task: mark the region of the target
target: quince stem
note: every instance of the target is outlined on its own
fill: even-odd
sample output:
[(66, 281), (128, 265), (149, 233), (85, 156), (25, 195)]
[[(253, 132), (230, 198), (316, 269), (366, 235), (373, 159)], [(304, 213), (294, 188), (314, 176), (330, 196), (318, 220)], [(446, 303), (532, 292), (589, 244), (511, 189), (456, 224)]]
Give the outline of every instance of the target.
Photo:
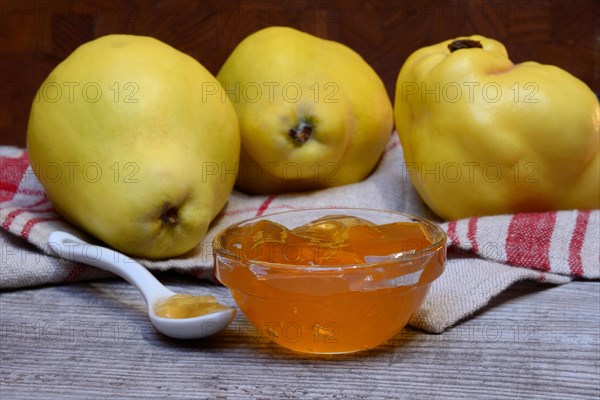
[(473, 40), (467, 39), (458, 39), (460, 40), (455, 40), (448, 45), (448, 49), (452, 52), (453, 52), (460, 49), (477, 48), (483, 48), (480, 41)]

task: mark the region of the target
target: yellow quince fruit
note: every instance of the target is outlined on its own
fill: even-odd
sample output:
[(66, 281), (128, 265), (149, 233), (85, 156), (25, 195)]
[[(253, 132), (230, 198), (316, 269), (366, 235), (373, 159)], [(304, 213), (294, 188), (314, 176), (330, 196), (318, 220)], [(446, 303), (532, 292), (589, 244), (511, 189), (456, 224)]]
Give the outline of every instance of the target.
[(236, 114), (230, 101), (203, 98), (202, 89), (209, 83), (219, 86), (215, 78), (198, 61), (160, 41), (149, 37), (125, 35), (108, 35), (83, 44), (54, 69), (40, 87), (31, 109), (27, 137), (27, 146), (32, 167), (56, 210), (69, 221), (116, 249), (130, 255), (148, 258), (166, 258), (180, 255), (195, 247), (203, 238), (211, 221), (223, 207), (234, 185), (238, 162), (240, 141)]
[(241, 144), (240, 167), (236, 186), (244, 192), (258, 194), (310, 190), (342, 185), (362, 180), (374, 169), (392, 132), (393, 120), (392, 106), (382, 81), (370, 66), (355, 52), (342, 44), (319, 38), (288, 27), (270, 27), (254, 33), (243, 40), (234, 50), (216, 76), (235, 107), (240, 124)]
[(446, 219), (458, 219), (473, 216), (568, 209), (588, 209), (600, 207), (600, 110), (597, 97), (586, 84), (559, 67), (532, 62), (514, 63), (509, 59), (506, 48), (498, 41), (477, 35), (446, 41), (419, 49), (409, 56), (398, 75), (395, 103), (395, 121), (404, 152), (407, 170), (417, 191), (434, 212)]

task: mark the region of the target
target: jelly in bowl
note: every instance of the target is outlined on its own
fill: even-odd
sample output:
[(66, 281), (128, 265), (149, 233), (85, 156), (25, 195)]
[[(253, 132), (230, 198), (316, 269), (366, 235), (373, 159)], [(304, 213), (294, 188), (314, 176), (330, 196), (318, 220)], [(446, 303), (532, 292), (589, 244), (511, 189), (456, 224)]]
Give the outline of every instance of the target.
[(391, 338), (405, 326), (411, 316), (422, 304), (432, 283), (443, 273), (446, 254), (446, 236), (443, 230), (433, 222), (406, 214), (381, 210), (341, 208), (299, 210), (261, 216), (232, 225), (216, 235), (213, 242), (216, 276), (230, 291), (240, 309), (259, 331), (283, 347), (303, 353), (350, 353), (378, 346)]

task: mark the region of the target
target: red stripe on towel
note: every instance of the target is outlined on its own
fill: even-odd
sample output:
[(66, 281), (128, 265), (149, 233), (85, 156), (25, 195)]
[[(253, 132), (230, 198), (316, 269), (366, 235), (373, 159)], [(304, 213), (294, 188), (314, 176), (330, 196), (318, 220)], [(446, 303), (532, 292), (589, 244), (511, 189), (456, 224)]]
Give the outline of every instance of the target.
[(556, 212), (551, 213), (538, 213), (516, 214), (513, 216), (509, 225), (505, 248), (506, 246), (507, 262), (512, 265), (529, 267), (543, 271), (550, 271), (550, 257), (549, 252), (552, 234), (555, 226), (556, 218)]
[(448, 238), (449, 238), (450, 242), (449, 244), (457, 246), (459, 246), (460, 243), (456, 232), (456, 228), (457, 222), (455, 221), (450, 221), (448, 224), (447, 233)]
[(2, 174), (2, 179), (0, 182), (0, 201), (2, 202), (10, 200), (14, 197), (23, 178), (23, 176), (29, 164), (27, 153), (23, 152), (20, 156), (15, 158), (9, 157), (0, 157), (0, 170)]
[(583, 276), (583, 265), (581, 256), (581, 252), (589, 219), (590, 213), (589, 211), (580, 211), (577, 216), (575, 227), (571, 240), (569, 248), (569, 265), (571, 273), (575, 276)]
[(476, 234), (477, 236), (477, 226), (478, 218), (474, 217), (469, 219), (468, 226), (467, 236), (470, 242), (472, 250), (476, 253), (478, 253), (479, 249)]
[(45, 218), (34, 218), (29, 220), (24, 226), (21, 232), (21, 236), (25, 239), (27, 239), (32, 229), (37, 223), (47, 221), (52, 221), (54, 220), (59, 221), (62, 219), (58, 217), (47, 217)]
[(276, 195), (271, 195), (267, 197), (267, 198), (260, 206), (255, 216), (258, 217), (262, 215), (266, 211), (273, 200), (275, 199)]
[(13, 221), (21, 214), (26, 212), (33, 213), (41, 213), (54, 211), (53, 207), (46, 208), (39, 210), (33, 210), (29, 209), (39, 205), (45, 203), (47, 199), (44, 199), (29, 207), (17, 209), (10, 212), (6, 217), (2, 224), (2, 229), (8, 230)]

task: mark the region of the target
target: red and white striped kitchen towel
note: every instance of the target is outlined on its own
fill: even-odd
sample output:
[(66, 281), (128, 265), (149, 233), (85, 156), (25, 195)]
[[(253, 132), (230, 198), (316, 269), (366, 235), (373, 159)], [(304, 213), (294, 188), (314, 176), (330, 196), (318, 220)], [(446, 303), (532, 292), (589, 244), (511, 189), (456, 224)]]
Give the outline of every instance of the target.
[[(567, 211), (482, 217), (441, 223), (447, 233), (450, 248), (446, 271), (434, 284), (422, 308), (411, 320), (411, 325), (432, 332), (440, 332), (484, 306), (490, 299), (515, 282), (530, 279), (556, 284), (569, 282), (573, 278), (600, 279), (600, 210)], [(63, 283), (108, 277), (108, 273), (55, 258), (48, 250), (47, 239), (54, 230), (65, 230), (85, 238), (84, 234), (64, 221), (53, 209), (31, 169), (26, 152), (19, 148), (0, 147), (1, 178), (0, 185), (0, 221), (2, 228), (0, 275), (0, 288), (16, 288), (51, 283)], [(412, 186), (406, 170), (397, 136), (393, 134), (378, 168), (364, 182), (308, 193), (273, 196), (249, 196), (234, 190), (226, 207), (213, 223), (205, 238), (194, 251), (183, 257), (160, 261), (138, 260), (151, 270), (176, 270), (201, 278), (210, 278), (212, 274), (211, 240), (217, 232), (232, 223), (258, 215), (293, 209), (324, 207), (361, 207), (394, 210), (436, 219), (429, 209), (425, 206)]]

